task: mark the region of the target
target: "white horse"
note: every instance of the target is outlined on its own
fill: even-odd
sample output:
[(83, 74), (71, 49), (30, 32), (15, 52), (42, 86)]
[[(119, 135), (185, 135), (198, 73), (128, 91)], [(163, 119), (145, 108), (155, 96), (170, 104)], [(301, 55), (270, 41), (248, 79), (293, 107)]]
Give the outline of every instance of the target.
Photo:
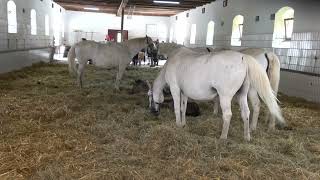
[[(261, 66), (267, 73), (271, 86), (272, 89), (275, 95), (276, 96), (277, 96), (280, 78), (280, 62), (277, 56), (277, 55), (272, 52), (268, 52), (263, 49), (257, 48), (250, 48), (246, 49), (240, 50), (240, 52), (251, 56), (254, 57)], [(260, 107), (261, 105), (259, 97), (256, 90), (252, 87), (250, 87), (248, 96), (253, 108), (253, 110), (252, 119), (250, 124), (250, 128), (252, 131), (256, 130), (257, 126), (258, 116), (259, 118)], [(268, 125), (270, 130), (274, 130), (275, 128), (275, 118), (274, 116), (270, 116), (269, 112), (266, 119), (269, 120), (269, 125)], [(219, 98), (216, 98), (214, 102), (214, 113), (218, 115), (219, 103)]]
[(239, 52), (229, 51), (224, 51), (217, 53), (212, 53), (203, 55), (183, 47), (176, 50), (167, 62), (154, 83), (152, 89), (148, 93), (151, 100), (151, 111), (156, 114), (159, 114), (160, 108), (159, 103), (162, 103), (164, 99), (162, 90), (167, 83), (170, 87), (170, 90), (174, 100), (176, 123), (178, 127), (185, 126), (186, 122), (185, 117), (186, 107), (188, 98), (196, 100), (213, 100), (218, 94), (223, 115), (223, 127), (220, 139), (226, 139), (232, 114), (231, 109), (231, 101), (234, 95), (238, 92), (238, 101), (241, 110), (241, 114), (244, 124), (244, 139), (250, 141), (249, 116), (250, 112), (247, 101), (247, 97), (249, 90), (251, 84), (261, 98), (266, 104), (272, 115), (276, 116), (279, 123), (286, 124), (281, 114), (276, 98), (273, 93), (266, 73), (256, 60), (249, 55), (245, 55)]
[[(83, 75), (84, 71), (87, 61), (91, 59), (94, 65), (100, 67), (118, 67), (118, 72), (116, 78), (115, 84), (115, 88), (119, 91), (119, 85), (126, 67), (127, 67), (134, 55), (138, 53), (142, 49), (151, 46), (151, 48), (155, 48), (155, 44), (153, 42), (151, 38), (146, 36), (145, 38), (137, 38), (126, 41), (122, 43), (118, 43), (110, 42), (106, 44), (96, 43), (98, 42), (84, 40), (72, 46), (68, 54), (69, 72), (72, 73), (76, 73), (79, 86), (82, 87)], [(77, 58), (79, 64), (78, 68), (76, 67), (75, 58)]]
[[(241, 50), (239, 52), (249, 55), (253, 56), (267, 73), (272, 89), (274, 92), (275, 96), (277, 96), (280, 78), (280, 63), (279, 59), (276, 54), (272, 52), (268, 52), (263, 49), (257, 48), (249, 48)], [(253, 108), (253, 112), (252, 119), (250, 124), (250, 128), (253, 132), (257, 127), (258, 116), (259, 117), (261, 103), (258, 95), (256, 91), (251, 87), (249, 91), (249, 96), (248, 96)], [(183, 45), (178, 45), (174, 43), (160, 43), (160, 52), (166, 54), (170, 54), (174, 52), (174, 51), (179, 48)], [(210, 49), (210, 53), (216, 53), (227, 49), (222, 48), (214, 48), (198, 47), (196, 48), (189, 48), (195, 51), (204, 54), (208, 53)], [(270, 116), (269, 112), (266, 119), (269, 120), (269, 129), (271, 130), (275, 129), (275, 116)], [(214, 101), (214, 114), (218, 114), (219, 106), (219, 99), (217, 96)]]
[[(167, 58), (176, 50), (182, 47), (186, 47), (184, 46), (179, 44), (173, 43), (159, 43), (159, 54), (161, 54), (165, 56)], [(196, 52), (204, 54), (209, 53), (214, 53), (219, 52), (227, 49), (221, 48), (203, 47), (196, 47), (192, 48), (188, 48)]]
[(158, 53), (159, 54), (163, 55), (166, 59), (170, 56), (171, 56), (172, 52), (173, 52), (178, 49), (185, 46), (174, 43), (159, 43), (158, 48), (159, 46)]

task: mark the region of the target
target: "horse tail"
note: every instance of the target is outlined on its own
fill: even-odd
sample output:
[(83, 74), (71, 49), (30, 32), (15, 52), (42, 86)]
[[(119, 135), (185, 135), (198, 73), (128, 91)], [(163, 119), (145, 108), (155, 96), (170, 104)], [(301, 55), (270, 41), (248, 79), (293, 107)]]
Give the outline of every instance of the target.
[(267, 72), (271, 86), (275, 94), (276, 97), (277, 95), (279, 86), (280, 76), (280, 61), (277, 55), (276, 55), (272, 52), (270, 52), (265, 54), (266, 57), (269, 61), (269, 66)]
[(68, 65), (69, 69), (69, 72), (71, 75), (76, 74), (76, 66), (75, 61), (76, 55), (75, 50), (75, 46), (72, 46), (69, 51), (68, 54), (68, 61), (69, 67)]
[(247, 75), (253, 88), (257, 91), (260, 97), (264, 102), (267, 106), (272, 115), (276, 117), (277, 120), (281, 126), (286, 126), (286, 122), (283, 117), (279, 106), (277, 103), (277, 99), (272, 89), (267, 75), (265, 71), (257, 61), (252, 57), (248, 55), (244, 55), (243, 60), (246, 62), (248, 70), (247, 71), (248, 75)]

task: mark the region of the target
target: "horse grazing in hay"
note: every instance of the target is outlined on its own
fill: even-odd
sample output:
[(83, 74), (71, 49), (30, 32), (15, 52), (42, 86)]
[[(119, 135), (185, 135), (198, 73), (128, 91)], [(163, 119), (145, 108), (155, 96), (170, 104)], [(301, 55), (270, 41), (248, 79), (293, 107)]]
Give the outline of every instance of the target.
[(218, 96), (223, 115), (223, 127), (220, 139), (227, 139), (230, 122), (232, 114), (231, 109), (231, 101), (234, 95), (238, 92), (238, 102), (240, 106), (242, 119), (244, 123), (244, 138), (249, 141), (250, 137), (249, 118), (250, 112), (247, 101), (247, 96), (249, 91), (250, 85), (256, 90), (261, 98), (266, 104), (272, 115), (276, 116), (280, 124), (287, 124), (283, 118), (275, 96), (274, 96), (266, 73), (253, 57), (234, 51), (223, 51), (218, 53), (200, 54), (189, 49), (183, 47), (176, 50), (174, 54), (166, 64), (155, 81), (152, 88), (148, 93), (152, 103), (151, 108), (151, 112), (158, 115), (160, 111), (159, 103), (162, 103), (164, 99), (162, 90), (167, 83), (170, 87), (174, 102), (175, 113), (177, 126), (181, 127), (185, 126), (186, 122), (185, 116), (186, 106), (188, 98), (196, 100), (211, 100)]
[[(272, 89), (275, 95), (276, 96), (277, 96), (280, 78), (280, 63), (279, 59), (276, 54), (272, 52), (268, 52), (263, 49), (257, 48), (247, 48), (239, 51), (244, 54), (250, 55), (255, 58), (260, 65), (267, 73), (270, 83)], [(257, 123), (259, 115), (261, 103), (258, 95), (256, 90), (252, 87), (250, 87), (248, 96), (253, 108), (253, 110), (252, 119), (250, 124), (250, 128), (253, 132), (257, 127)], [(267, 119), (269, 122), (269, 129), (271, 130), (275, 129), (275, 117), (271, 115), (271, 117), (269, 112), (267, 115)], [(219, 105), (219, 98), (216, 98), (214, 102), (214, 113), (216, 114), (218, 113)]]
[[(151, 38), (147, 36), (143, 38), (137, 38), (126, 41), (122, 43), (118, 43), (110, 42), (106, 44), (103, 44), (92, 41), (82, 41), (72, 46), (68, 54), (69, 72), (72, 73), (72, 72), (77, 74), (77, 80), (81, 89), (82, 85), (83, 77), (84, 70), (88, 60), (91, 59), (94, 65), (100, 67), (118, 67), (118, 72), (116, 78), (115, 84), (115, 88), (119, 91), (119, 85), (125, 69), (132, 59), (135, 54), (139, 52), (143, 48), (150, 46), (151, 49), (154, 45), (154, 44)], [(77, 58), (79, 65), (77, 69), (75, 62), (75, 58)]]
[[(272, 89), (274, 92), (275, 96), (277, 96), (280, 78), (280, 63), (279, 59), (276, 54), (272, 52), (268, 52), (263, 49), (257, 48), (248, 48), (246, 49), (240, 50), (240, 52), (249, 55), (253, 56), (262, 67), (267, 73)], [(257, 127), (257, 123), (260, 111), (260, 100), (256, 90), (254, 88), (250, 88), (248, 96), (253, 108), (253, 112), (252, 119), (250, 124), (250, 128), (253, 132)], [(177, 49), (184, 46), (173, 43), (161, 43), (160, 46), (159, 51), (164, 54), (169, 55)], [(210, 53), (216, 53), (227, 49), (222, 48), (213, 48), (200, 47), (196, 48), (189, 48), (192, 50), (203, 54), (207, 54), (210, 49)], [(269, 114), (268, 112), (267, 117), (268, 122), (269, 120), (269, 129), (271, 130), (275, 129), (275, 117)], [(218, 114), (219, 104), (219, 99), (217, 96), (214, 101), (214, 114)]]

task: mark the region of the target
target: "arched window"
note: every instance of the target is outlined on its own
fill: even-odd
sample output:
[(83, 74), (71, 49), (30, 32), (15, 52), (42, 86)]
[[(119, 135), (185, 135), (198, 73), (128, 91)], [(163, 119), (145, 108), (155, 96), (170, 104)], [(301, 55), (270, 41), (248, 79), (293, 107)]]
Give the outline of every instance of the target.
[(241, 15), (237, 15), (233, 20), (232, 32), (231, 43), (232, 46), (241, 46), (241, 41), (243, 30), (244, 17)]
[(190, 39), (190, 44), (195, 44), (196, 38), (196, 24), (192, 24), (191, 26)]
[(293, 9), (289, 7), (283, 7), (277, 12), (275, 16), (274, 29), (272, 46), (274, 47), (285, 48), (289, 48), (290, 46), (290, 44), (289, 40), (291, 40), (292, 35), (293, 31), (294, 17), (294, 9)]
[(7, 9), (8, 25), (8, 33), (17, 33), (17, 19), (16, 10), (16, 6), (14, 2), (15, 1), (9, 0), (11, 1), (8, 1), (7, 5)]
[(180, 44), (184, 45), (184, 43), (186, 35), (186, 31), (187, 23), (186, 21), (182, 19), (182, 20), (179, 21), (181, 22), (176, 23), (175, 28), (175, 34), (177, 43)]
[(174, 34), (173, 28), (170, 29), (170, 34), (169, 41), (170, 43), (173, 42), (173, 38)]
[(210, 21), (208, 24), (207, 30), (206, 45), (213, 45), (214, 31), (214, 25), (215, 25), (213, 21)]
[(59, 46), (61, 44), (61, 40), (62, 34), (64, 34), (62, 17), (61, 16), (59, 12), (60, 11), (58, 11), (54, 13), (53, 26), (53, 30), (55, 41), (55, 46)]
[(61, 35), (63, 39), (65, 35), (65, 31), (64, 27), (65, 29), (64, 25), (64, 21), (61, 15), (61, 23), (60, 21), (61, 25)]
[(48, 36), (50, 35), (50, 28), (49, 21), (49, 17), (47, 14), (45, 17), (45, 35)]
[(33, 8), (31, 11), (31, 17), (30, 15), (31, 19), (31, 34), (33, 35), (37, 35), (37, 22), (36, 17), (37, 19), (36, 14), (36, 12)]

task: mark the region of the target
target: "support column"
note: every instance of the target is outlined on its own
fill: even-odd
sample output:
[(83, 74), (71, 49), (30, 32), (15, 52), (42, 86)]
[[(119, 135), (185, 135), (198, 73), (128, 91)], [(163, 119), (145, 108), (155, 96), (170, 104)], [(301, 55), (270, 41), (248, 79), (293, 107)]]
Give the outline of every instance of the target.
[(122, 43), (124, 41), (124, 37), (123, 39), (124, 35), (123, 31), (124, 21), (124, 7), (122, 7), (121, 20), (121, 41)]

